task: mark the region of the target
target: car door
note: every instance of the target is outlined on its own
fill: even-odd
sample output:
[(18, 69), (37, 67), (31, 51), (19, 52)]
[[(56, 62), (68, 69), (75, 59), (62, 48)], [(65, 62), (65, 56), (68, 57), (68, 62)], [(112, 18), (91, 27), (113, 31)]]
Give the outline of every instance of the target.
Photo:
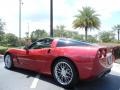
[[(49, 49), (51, 49), (51, 45), (50, 47), (52, 40), (45, 39), (41, 39), (43, 40), (40, 40), (34, 43), (30, 46), (27, 48), (29, 49), (22, 52), (21, 53), (20, 55), (19, 53), (19, 61), (22, 67), (26, 68), (27, 69), (34, 70), (40, 72), (42, 71), (45, 66), (46, 61), (47, 57), (47, 52), (48, 54)], [(47, 42), (48, 40), (49, 42), (50, 43)]]

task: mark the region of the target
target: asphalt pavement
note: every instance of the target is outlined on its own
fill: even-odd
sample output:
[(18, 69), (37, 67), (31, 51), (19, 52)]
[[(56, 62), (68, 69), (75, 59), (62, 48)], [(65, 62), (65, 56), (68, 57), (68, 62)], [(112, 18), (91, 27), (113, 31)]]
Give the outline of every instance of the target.
[(42, 75), (34, 72), (22, 69), (16, 68), (12, 70), (9, 70), (4, 67), (4, 64), (3, 59), (0, 59), (0, 90), (33, 90), (31, 89), (38, 90), (120, 90), (120, 65), (118, 64), (114, 64), (112, 69), (111, 73), (107, 75), (103, 78), (98, 79), (94, 81), (84, 82), (79, 82), (79, 84), (75, 86), (76, 87), (70, 89), (66, 89), (62, 87), (57, 84), (56, 83), (52, 77), (46, 75)]
[(3, 62), (3, 55), (0, 54), (0, 62)]

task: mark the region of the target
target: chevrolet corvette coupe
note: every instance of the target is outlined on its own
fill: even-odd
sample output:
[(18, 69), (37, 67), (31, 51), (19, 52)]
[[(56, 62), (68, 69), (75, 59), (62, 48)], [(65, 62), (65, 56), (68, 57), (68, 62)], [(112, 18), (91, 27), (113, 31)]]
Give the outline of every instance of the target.
[(5, 67), (8, 69), (12, 69), (14, 67), (22, 68), (38, 72), (38, 73), (47, 74), (53, 76), (56, 81), (61, 85), (65, 87), (67, 87), (75, 85), (78, 81), (79, 80), (88, 80), (93, 79), (97, 77), (100, 77), (110, 72), (114, 60), (114, 56), (111, 50), (108, 50), (107, 47), (103, 47), (101, 46), (95, 45), (85, 42), (75, 40), (71, 39), (63, 38), (56, 39), (50, 38), (46, 38), (39, 40), (26, 47), (22, 49), (11, 49), (7, 50), (4, 56)]

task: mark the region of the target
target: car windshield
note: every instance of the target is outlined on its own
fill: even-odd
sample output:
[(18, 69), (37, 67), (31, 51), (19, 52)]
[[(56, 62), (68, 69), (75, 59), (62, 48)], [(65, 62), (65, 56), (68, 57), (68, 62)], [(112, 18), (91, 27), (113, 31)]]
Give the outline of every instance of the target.
[(70, 46), (95, 46), (95, 45), (87, 42), (75, 40), (73, 39), (59, 39), (57, 45), (57, 47)]

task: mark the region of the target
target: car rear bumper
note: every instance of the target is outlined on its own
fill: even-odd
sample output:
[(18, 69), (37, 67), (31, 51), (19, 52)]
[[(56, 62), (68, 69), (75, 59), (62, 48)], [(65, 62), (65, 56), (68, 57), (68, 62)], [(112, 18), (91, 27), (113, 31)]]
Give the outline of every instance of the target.
[(110, 65), (105, 67), (106, 66), (101, 65), (99, 61), (93, 61), (95, 62), (92, 61), (90, 62), (78, 63), (77, 66), (79, 73), (80, 80), (89, 80), (101, 77), (102, 76), (103, 76), (111, 71), (112, 65), (111, 63)]
[(102, 77), (111, 72), (111, 69), (109, 69), (105, 71), (98, 75), (96, 78), (98, 78)]
[(103, 72), (102, 72), (98, 75), (92, 76), (86, 79), (82, 79), (82, 80), (87, 81), (92, 81), (103, 77), (107, 74), (111, 72), (111, 69), (110, 69), (108, 70), (107, 70)]

